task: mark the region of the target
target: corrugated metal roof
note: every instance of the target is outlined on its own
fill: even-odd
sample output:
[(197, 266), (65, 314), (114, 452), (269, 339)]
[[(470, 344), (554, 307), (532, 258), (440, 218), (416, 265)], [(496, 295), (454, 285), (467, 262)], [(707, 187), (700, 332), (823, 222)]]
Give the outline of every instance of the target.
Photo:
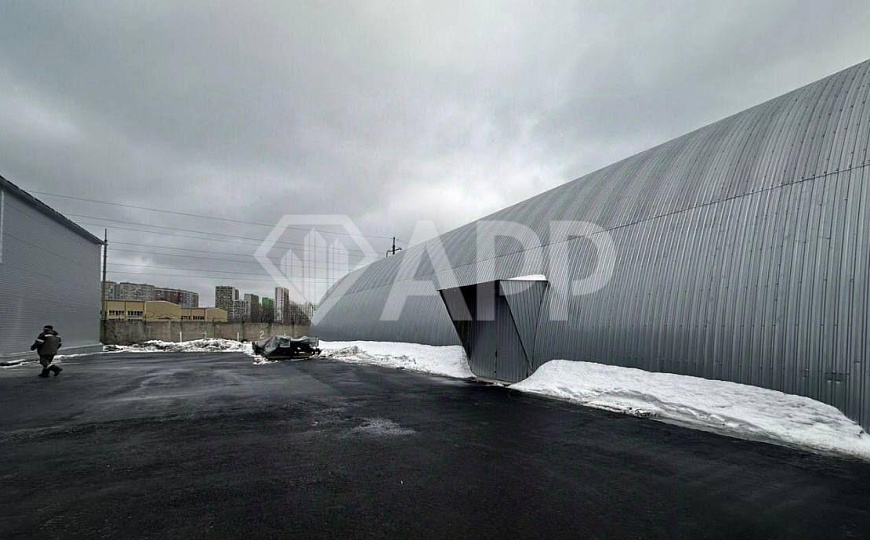
[[(833, 405), (870, 430), (870, 311), (870, 65), (867, 61), (548, 191), (373, 264), (345, 278), (352, 286), (332, 289), (322, 304), (333, 308), (315, 314), (315, 330), (325, 339), (409, 340), (432, 344), (459, 344), (455, 329), (435, 290), (534, 274), (546, 274), (549, 283), (542, 297), (531, 362), (532, 369), (551, 359), (590, 361), (732, 381), (806, 396)], [(597, 255), (585, 239), (549, 239), (549, 225), (560, 219), (595, 223), (610, 235), (617, 254), (611, 281), (596, 293), (575, 297), (569, 284), (596, 265)], [(444, 247), (412, 276), (432, 290), (430, 296), (411, 296), (399, 321), (380, 318), (388, 297), (421, 292), (420, 285), (409, 280), (399, 267), (439, 240)], [(496, 243), (494, 253), (478, 253), (477, 236), (506, 229), (496, 221), (520, 223), (542, 239), (542, 246), (524, 250), (514, 242)]]
[(74, 232), (94, 243), (102, 245), (103, 241), (60, 213), (50, 207), (5, 178), (0, 175), (0, 189), (4, 189), (8, 193), (15, 196), (33, 208), (39, 211), (48, 217)]

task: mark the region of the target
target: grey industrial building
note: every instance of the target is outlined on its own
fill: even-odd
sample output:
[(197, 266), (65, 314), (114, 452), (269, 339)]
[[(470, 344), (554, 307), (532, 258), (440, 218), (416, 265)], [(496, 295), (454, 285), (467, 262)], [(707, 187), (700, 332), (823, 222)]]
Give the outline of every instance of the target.
[(0, 176), (0, 360), (10, 360), (34, 354), (28, 350), (44, 324), (52, 324), (62, 335), (65, 353), (101, 351), (100, 338), (101, 289), (100, 284), (101, 240), (5, 179)]
[[(435, 345), (462, 344), (468, 353), (472, 371), (483, 377), (507, 381), (521, 380), (550, 359), (588, 361), (739, 382), (806, 396), (832, 405), (870, 429), (870, 342), (867, 331), (870, 276), (870, 60), (645, 151), (351, 273), (329, 290), (315, 316), (314, 326), (320, 338), (416, 342)], [(599, 264), (600, 241), (609, 237), (615, 255), (611, 279), (595, 292), (575, 295), (571, 285)], [(496, 235), (497, 221), (522, 224), (542, 241), (532, 248), (510, 239), (498, 240), (492, 253), (482, 255), (476, 247), (479, 234)], [(586, 221), (596, 225), (583, 234), (553, 238), (549, 232), (554, 220)], [(383, 315), (391, 293), (408, 299), (397, 321)], [(542, 274), (544, 280), (507, 281), (525, 274)], [(463, 316), (461, 298), (471, 317)]]

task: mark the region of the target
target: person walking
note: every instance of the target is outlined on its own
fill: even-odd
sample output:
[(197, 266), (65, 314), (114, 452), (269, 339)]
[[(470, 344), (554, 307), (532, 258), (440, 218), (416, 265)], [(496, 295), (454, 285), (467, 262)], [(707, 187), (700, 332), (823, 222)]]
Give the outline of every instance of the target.
[(43, 368), (39, 376), (47, 378), (52, 371), (56, 377), (63, 369), (58, 366), (52, 364), (53, 360), (59, 349), (62, 345), (62, 341), (57, 331), (55, 331), (51, 325), (46, 325), (31, 347), (31, 350), (36, 350), (39, 355), (41, 364)]

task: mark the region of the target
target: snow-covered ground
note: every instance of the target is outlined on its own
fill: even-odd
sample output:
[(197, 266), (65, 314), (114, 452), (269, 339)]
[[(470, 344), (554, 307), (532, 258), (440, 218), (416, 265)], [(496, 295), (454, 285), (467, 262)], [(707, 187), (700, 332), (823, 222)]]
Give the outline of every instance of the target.
[(870, 460), (870, 436), (857, 424), (834, 407), (808, 398), (742, 384), (584, 362), (554, 360), (542, 365), (531, 377), (509, 388), (569, 400), (583, 405), (662, 420), (748, 439), (766, 441)]
[(251, 343), (225, 339), (208, 338), (182, 342), (169, 342), (157, 340), (153, 340), (138, 344), (127, 346), (116, 346), (106, 350), (110, 352), (169, 352), (173, 353), (186, 352), (240, 352), (254, 357)]
[[(473, 377), (466, 360), (464, 351), (461, 346), (437, 347), (415, 344), (355, 341), (351, 342), (328, 342), (320, 341), (320, 347), (323, 352), (321, 356), (351, 363), (370, 364), (399, 368), (459, 378), (469, 378)], [(253, 354), (251, 343), (241, 343), (233, 340), (221, 339), (201, 339), (177, 343), (154, 340), (135, 345), (112, 347), (118, 352), (142, 352), (157, 353), (174, 352), (240, 352), (255, 358), (254, 363), (258, 365), (272, 364), (276, 362)]]
[[(33, 357), (28, 357), (20, 360), (13, 361), (5, 365), (0, 365), (0, 369), (10, 369), (14, 368), (27, 367), (38, 364), (39, 360)], [(78, 353), (74, 354), (59, 354), (54, 357), (53, 363), (62, 365), (65, 360), (67, 360), (85, 356), (89, 356), (93, 354), (99, 354), (97, 353)]]
[(321, 356), (345, 362), (377, 365), (405, 369), (458, 378), (470, 378), (474, 377), (468, 366), (464, 350), (461, 346), (434, 346), (406, 343), (360, 341), (340, 342), (327, 342), (321, 341), (320, 346), (323, 352)]
[[(665, 421), (742, 438), (766, 441), (823, 452), (870, 460), (870, 437), (860, 426), (833, 407), (808, 398), (741, 384), (585, 362), (554, 360), (543, 365), (527, 380), (508, 386), (512, 389), (568, 400), (582, 405)], [(360, 341), (340, 342), (321, 342), (322, 357), (350, 363), (379, 365), (465, 379), (474, 377), (469, 368), (464, 350), (459, 346), (433, 346), (405, 343)], [(120, 352), (239, 352), (255, 357), (255, 365), (272, 363), (253, 354), (251, 344), (222, 339), (201, 339), (180, 343), (151, 341), (138, 345), (113, 348)], [(79, 355), (57, 356), (61, 360)]]
[[(555, 360), (546, 363), (529, 378), (508, 388), (568, 400), (582, 405), (670, 422), (732, 436), (870, 460), (870, 437), (860, 426), (833, 407), (808, 398), (741, 384), (585, 362)], [(350, 342), (321, 342), (323, 356), (346, 362), (372, 364), (462, 378), (473, 378), (462, 347), (440, 347), (403, 343), (354, 341)]]

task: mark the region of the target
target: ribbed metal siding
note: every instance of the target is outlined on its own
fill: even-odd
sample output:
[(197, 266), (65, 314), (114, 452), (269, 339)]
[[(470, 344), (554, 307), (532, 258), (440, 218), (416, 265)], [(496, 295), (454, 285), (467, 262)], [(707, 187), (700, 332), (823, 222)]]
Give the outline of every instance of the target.
[[(460, 286), (532, 273), (546, 273), (551, 283), (543, 297), (532, 368), (554, 358), (586, 360), (741, 382), (808, 396), (832, 404), (870, 429), (870, 355), (866, 338), (870, 251), (870, 180), (868, 146), (870, 139), (870, 61), (854, 67), (595, 172), (489, 216), (487, 220), (518, 221), (534, 230), (546, 244), (550, 220), (583, 220), (597, 223), (611, 234), (618, 253), (613, 280), (597, 294), (573, 298), (559, 285), (566, 276), (582, 276), (596, 258), (579, 240), (550, 245), (535, 253), (537, 268), (523, 267), (523, 254), (501, 251), (498, 258), (477, 264), (474, 223), (441, 236), (448, 260), (433, 261), (433, 274), (421, 277), (437, 284), (446, 275), (455, 274)], [(378, 318), (399, 265), (414, 250), (427, 249), (425, 243), (363, 269), (347, 295), (330, 299), (338, 307), (316, 317), (315, 325), (323, 338), (404, 340), (409, 328), (426, 328), (417, 337), (422, 343), (458, 343), (456, 333), (435, 290), (406, 311), (401, 323), (381, 323)], [(569, 321), (550, 321), (546, 314), (554, 301), (568, 304)], [(551, 253), (555, 264), (545, 267)]]
[(508, 382), (517, 382), (527, 377), (529, 373), (528, 366), (528, 360), (509, 306), (504, 296), (498, 293), (495, 300), (495, 324), (497, 341), (496, 348), (496, 362), (497, 366), (496, 379)]
[(495, 287), (490, 284), (449, 289), (441, 291), (446, 310), (450, 315), (457, 334), (468, 355), (469, 367), (476, 376), (495, 380), (501, 378), (498, 362), (498, 354), (500, 331), (497, 325), (499, 314), (499, 307), (495, 301)]
[(3, 218), (2, 261), (0, 265), (0, 355), (7, 356), (27, 352), (44, 324), (52, 324), (62, 335), (66, 349), (99, 345), (100, 288), (99, 283), (100, 247), (46, 216), (9, 193), (4, 193), (5, 205)]
[[(483, 283), (478, 285), (455, 288), (440, 291), (446, 310), (450, 315), (458, 337), (468, 354), (470, 368), (475, 375), (486, 378), (511, 382), (520, 381), (530, 374), (529, 355), (533, 349), (525, 347), (520, 335), (515, 317), (515, 309), (508, 301), (505, 290), (516, 292), (513, 304), (528, 312), (525, 306), (531, 302), (530, 297), (536, 297), (540, 302), (542, 288), (535, 288), (530, 292), (512, 284), (502, 287), (497, 283)], [(530, 332), (534, 333), (534, 324), (525, 324)], [(527, 338), (533, 340), (533, 334)]]
[(492, 301), (484, 301), (487, 296), (491, 297), (493, 291), (483, 284), (477, 291), (473, 286), (470, 291), (463, 291), (471, 294), (466, 294), (466, 298), (469, 298), (474, 319), (471, 325), (471, 340), (469, 350), (469, 363), (473, 373), (491, 379), (499, 379), (497, 356), (498, 338), (496, 323), (497, 311), (497, 304)]
[(527, 281), (500, 281), (500, 290), (510, 309), (511, 315), (524, 351), (526, 363), (523, 367), (521, 379), (531, 374), (535, 348), (535, 342), (541, 314), (541, 303), (547, 283), (542, 281), (531, 282)]

